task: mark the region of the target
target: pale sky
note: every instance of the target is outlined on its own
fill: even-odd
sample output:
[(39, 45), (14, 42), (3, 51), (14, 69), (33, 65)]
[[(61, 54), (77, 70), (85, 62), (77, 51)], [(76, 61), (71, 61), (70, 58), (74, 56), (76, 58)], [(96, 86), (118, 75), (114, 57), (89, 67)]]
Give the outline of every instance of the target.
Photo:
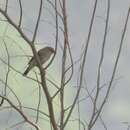
[[(103, 120), (105, 121), (108, 130), (126, 130), (127, 125), (121, 122), (130, 122), (130, 74), (130, 59), (129, 61), (130, 54), (129, 49), (130, 51), (130, 19), (124, 41), (123, 50), (120, 58), (118, 67), (116, 75), (116, 79), (118, 78), (120, 79), (113, 83), (113, 87), (110, 94), (108, 102), (105, 106), (102, 113)], [(67, 0), (67, 11), (69, 30), (69, 35), (70, 45), (72, 49), (72, 54), (74, 59), (77, 60), (80, 56), (83, 44), (85, 43), (88, 31), (94, 0)], [(117, 54), (117, 49), (118, 49), (124, 24), (128, 9), (130, 5), (130, 0), (111, 0), (110, 17), (109, 27), (107, 40), (107, 44), (105, 50), (105, 57), (102, 70), (102, 84), (108, 82), (111, 76), (114, 61)], [(104, 22), (106, 14), (106, 6), (107, 0), (99, 0), (98, 6), (96, 14), (95, 21), (93, 29), (87, 58), (88, 58), (86, 65), (86, 77), (87, 83), (90, 89), (96, 85), (96, 76), (97, 69), (96, 67), (98, 64), (100, 53), (100, 48), (102, 43), (102, 39), (104, 27), (105, 23)], [(39, 31), (37, 41), (44, 46), (49, 45), (54, 47), (54, 35), (55, 31), (54, 27), (46, 22), (44, 21), (48, 21), (54, 24), (54, 19), (48, 10), (53, 10), (45, 1), (44, 6), (46, 9), (43, 13), (42, 20)], [(12, 72), (11, 74), (16, 76), (10, 79), (10, 83), (18, 94), (22, 101), (24, 105), (28, 105), (29, 102), (31, 106), (35, 106), (35, 103), (31, 103), (32, 99), (28, 98), (28, 94), (31, 95), (35, 90), (34, 88), (33, 91), (30, 85), (32, 84), (26, 79), (24, 79), (17, 75)], [(37, 0), (22, 0), (23, 8), (24, 11), (23, 16), (24, 16), (23, 23), (24, 28), (33, 31), (36, 18), (37, 8), (39, 4)], [(61, 51), (59, 46), (59, 52), (54, 63), (50, 68), (48, 74), (54, 80), (59, 83), (60, 72), (58, 58), (61, 58)], [(26, 43), (19, 38), (17, 33), (11, 28), (9, 28), (8, 35), (12, 37), (16, 41), (20, 44), (26, 53), (32, 54), (29, 48)], [(16, 20), (18, 20), (18, 6), (16, 6), (16, 0), (9, 0), (9, 14)], [(22, 72), (26, 68), (27, 60), (18, 58), (12, 60), (12, 65), (17, 69)], [(2, 119), (8, 117), (10, 113), (0, 111), (0, 127), (6, 128), (6, 119)], [(84, 101), (81, 105), (81, 114), (84, 120), (90, 111), (86, 104), (84, 104)], [(19, 48), (14, 50), (15, 44), (10, 40), (10, 54), (13, 56), (18, 54), (22, 54)], [(96, 130), (105, 130), (98, 121), (93, 129)], [(70, 93), (75, 89), (71, 88), (71, 91), (69, 91), (68, 97), (72, 98), (74, 96)], [(17, 115), (12, 112), (12, 118), (21, 118)], [(0, 23), (0, 27), (4, 30), (5, 26), (3, 23)], [(0, 77), (2, 77), (4, 72), (2, 65), (0, 71), (2, 72)], [(25, 30), (26, 34), (31, 38), (31, 33)], [(72, 86), (76, 85), (76, 83), (72, 81), (69, 85)], [(0, 53), (5, 59), (4, 51)], [(26, 100), (22, 100), (22, 96), (27, 97)], [(0, 35), (1, 37), (4, 31), (0, 31)], [(78, 72), (76, 65), (75, 72)], [(0, 0), (1, 4), (5, 0)], [(24, 81), (27, 85), (22, 85)], [(75, 129), (72, 125), (70, 129)], [(57, 71), (57, 77), (54, 75)], [(77, 78), (75, 73), (74, 78), (75, 79)], [(37, 47), (40, 48), (41, 44)], [(26, 89), (27, 91), (21, 92)], [(32, 91), (29, 93), (30, 88)], [(62, 37), (60, 39), (62, 42)], [(0, 50), (3, 50), (2, 47)]]

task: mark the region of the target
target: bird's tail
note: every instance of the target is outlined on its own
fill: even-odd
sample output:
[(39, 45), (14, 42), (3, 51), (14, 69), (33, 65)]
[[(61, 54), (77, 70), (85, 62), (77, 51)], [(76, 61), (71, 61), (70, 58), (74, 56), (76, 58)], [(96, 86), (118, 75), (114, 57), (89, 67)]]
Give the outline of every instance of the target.
[(25, 76), (27, 76), (28, 72), (29, 74), (30, 69), (29, 65), (23, 74)]

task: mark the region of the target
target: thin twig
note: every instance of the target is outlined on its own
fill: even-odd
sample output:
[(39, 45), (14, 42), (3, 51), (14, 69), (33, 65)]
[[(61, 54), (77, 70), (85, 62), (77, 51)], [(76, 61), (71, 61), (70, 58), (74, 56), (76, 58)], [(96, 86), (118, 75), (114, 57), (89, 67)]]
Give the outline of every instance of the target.
[(42, 12), (43, 0), (40, 0), (40, 4), (38, 16), (35, 28), (32, 40), (32, 43), (34, 43), (37, 35), (39, 25), (41, 17)]
[(63, 1), (63, 11), (62, 9), (63, 19), (64, 33), (63, 32), (64, 38), (64, 45), (63, 49), (62, 62), (62, 66), (61, 79), (61, 83), (60, 98), (60, 110), (61, 108), (60, 115), (60, 130), (63, 130), (64, 128), (64, 91), (65, 79), (66, 81), (65, 77), (66, 79), (65, 74), (65, 70), (67, 55), (67, 44), (69, 43), (68, 40), (68, 25), (67, 21), (66, 8), (66, 2), (65, 0), (61, 0)]
[(72, 113), (75, 106), (80, 93), (81, 88), (82, 84), (84, 70), (86, 59), (87, 54), (88, 50), (89, 43), (91, 35), (91, 33), (93, 25), (95, 15), (97, 4), (97, 0), (96, 0), (94, 5), (93, 12), (90, 24), (89, 28), (89, 32), (87, 38), (85, 49), (83, 57), (83, 61), (81, 66), (80, 79), (79, 88), (78, 89), (75, 97), (71, 108), (68, 114), (64, 123), (64, 127), (65, 127), (71, 115), (71, 113)]
[(0, 8), (0, 13), (4, 15), (3, 16), (7, 19), (8, 23), (12, 25), (19, 33), (22, 37), (28, 44), (31, 43), (30, 39), (25, 35), (21, 29), (21, 28), (18, 27), (15, 23), (14, 21), (13, 23), (13, 21), (9, 15), (4, 11)]
[(57, 11), (59, 10), (55, 10), (56, 8), (57, 7), (53, 4), (51, 0), (47, 0), (47, 1), (53, 8), (56, 12), (56, 13), (61, 19), (63, 22), (63, 18), (62, 15)]
[(109, 20), (110, 8), (110, 0), (106, 0), (108, 1), (107, 6), (107, 15), (105, 25), (104, 35), (103, 40), (101, 51), (101, 55), (98, 68), (97, 84), (97, 89), (96, 87), (97, 91), (96, 89), (96, 94), (94, 98), (93, 107), (92, 115), (90, 119), (89, 126), (87, 127), (90, 127), (89, 130), (90, 128), (91, 130), (91, 124), (95, 116), (96, 110), (96, 105), (98, 98), (100, 90), (100, 84), (101, 70), (102, 65), (104, 57), (104, 54), (106, 42), (108, 27)]
[(21, 0), (17, 0), (19, 1), (20, 13), (19, 26), (18, 24), (19, 29), (21, 26), (23, 13)]
[(7, 0), (6, 1), (5, 11), (7, 14), (8, 6), (9, 1)]
[(21, 110), (17, 108), (18, 107), (14, 105), (7, 97), (0, 95), (1, 98), (5, 98), (3, 99), (6, 100), (18, 113), (23, 117), (25, 121), (31, 125), (37, 130), (41, 130), (40, 127), (28, 119), (28, 118)]
[[(16, 94), (8, 84), (7, 83), (7, 88), (10, 90), (17, 100), (19, 105), (20, 109), (22, 109), (22, 105), (21, 102)], [(4, 84), (5, 84), (5, 80), (4, 82), (1, 78), (0, 81), (0, 82)]]
[(8, 59), (7, 65), (8, 64), (7, 66), (8, 68), (6, 75), (6, 78), (5, 81), (6, 79), (5, 83), (4, 96), (6, 96), (7, 84), (9, 76), (10, 70), (10, 66), (9, 68), (10, 64), (10, 57), (7, 46), (4, 40), (3, 41), (3, 42), (5, 46)]
[(107, 92), (101, 105), (95, 118), (93, 121), (91, 126), (93, 126), (98, 118), (103, 108), (105, 103), (106, 103), (106, 101), (108, 98), (111, 88), (113, 81), (115, 77), (116, 72), (118, 64), (122, 49), (123, 45), (123, 43), (125, 35), (127, 28), (127, 26), (129, 18), (130, 13), (130, 9), (129, 7), (128, 11), (125, 23), (122, 35), (119, 48), (118, 52), (114, 66), (111, 78), (110, 83), (109, 83)]
[(55, 52), (51, 60), (47, 66), (43, 68), (46, 70), (49, 66), (50, 66), (54, 59), (56, 55), (58, 43), (59, 31), (58, 19), (57, 6), (57, 0), (55, 0), (55, 18), (56, 16), (55, 21), (55, 27), (56, 25), (55, 29), (56, 27), (55, 34), (56, 32), (55, 41)]
[[(36, 123), (38, 123), (39, 116), (39, 112), (41, 101), (41, 86), (39, 85), (42, 85), (38, 83), (39, 94), (37, 95), (39, 95), (38, 98), (38, 100), (37, 110)], [(35, 73), (37, 81), (38, 81), (38, 78), (37, 73)]]

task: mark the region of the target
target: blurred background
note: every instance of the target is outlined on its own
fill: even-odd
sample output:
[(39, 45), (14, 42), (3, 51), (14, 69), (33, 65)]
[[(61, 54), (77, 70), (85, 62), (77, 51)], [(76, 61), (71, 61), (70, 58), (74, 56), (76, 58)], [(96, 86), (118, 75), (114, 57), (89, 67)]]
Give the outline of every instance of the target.
[[(8, 24), (4, 21), (0, 21), (0, 90), (0, 94), (3, 94), (4, 89), (4, 85), (2, 81), (5, 81), (8, 67), (3, 61), (7, 63), (8, 57), (3, 40), (3, 36), (8, 49), (10, 57), (10, 65), (14, 68), (10, 70), (8, 81), (8, 85), (17, 95), (22, 105), (28, 107), (32, 108), (36, 108), (38, 101), (38, 92), (39, 94), (38, 84), (35, 82), (22, 76), (22, 74), (26, 68), (32, 52), (28, 44), (24, 41), (16, 30), (12, 26)], [(115, 77), (109, 97), (101, 114), (103, 120), (108, 129), (113, 130), (127, 130), (130, 123), (130, 51), (130, 36), (130, 23), (129, 21), (125, 37), (122, 51)], [(72, 56), (75, 62), (79, 60), (82, 54), (85, 44), (87, 37), (91, 17), (94, 4), (95, 1), (85, 0), (80, 1), (78, 0), (67, 0), (67, 15), (70, 47), (72, 52)], [(101, 83), (103, 85), (109, 83), (120, 43), (122, 32), (124, 25), (130, 2), (129, 0), (111, 0), (110, 15), (109, 26), (106, 43), (105, 50), (105, 55), (102, 68)], [(88, 49), (87, 61), (85, 65), (85, 70), (83, 87), (87, 85), (87, 87), (90, 91), (96, 86), (97, 72), (97, 68), (99, 61), (101, 50), (104, 30), (107, 6), (107, 0), (99, 0), (91, 36), (89, 50)], [(51, 5), (45, 0), (43, 5), (44, 9), (42, 16), (37, 38), (36, 45), (37, 50), (43, 47), (48, 46), (55, 47), (55, 16), (54, 11)], [(32, 128), (26, 123), (23, 123), (23, 119), (16, 111), (11, 108), (8, 108), (8, 103), (4, 103), (4, 107), (0, 108), (0, 130), (11, 129), (28, 130)], [(26, 35), (30, 38), (32, 38), (32, 33), (34, 29), (36, 22), (37, 14), (40, 2), (35, 0), (22, 0), (23, 12), (22, 29)], [(58, 48), (56, 56), (51, 66), (47, 70), (47, 78), (50, 79), (58, 85), (60, 85), (61, 75), (61, 63), (63, 44), (63, 37), (61, 29), (59, 32), (59, 37)], [(67, 86), (65, 93), (65, 102), (66, 106), (70, 106), (73, 100), (76, 91), (77, 85), (77, 81), (79, 77), (79, 71), (80, 65), (78, 61), (74, 67), (74, 74), (72, 79)], [(82, 89), (80, 95), (80, 99), (84, 99), (80, 104), (81, 118), (83, 122), (88, 121), (92, 111), (92, 107), (90, 99), (86, 97), (86, 93), (85, 89)], [(16, 0), (9, 0), (8, 13), (11, 18), (17, 23), (19, 19), (19, 7)], [(77, 109), (75, 109), (72, 115), (71, 120), (68, 124), (66, 129), (74, 130), (78, 130), (78, 124), (76, 120), (72, 121), (78, 117), (77, 113)], [(50, 125), (47, 117), (40, 114), (39, 125), (40, 123), (41, 128), (48, 128)], [(35, 120), (36, 112), (32, 110), (24, 108), (24, 112), (29, 116), (31, 120)], [(48, 111), (45, 98), (43, 93), (40, 109), (47, 113)], [(59, 106), (58, 97), (54, 99), (55, 107), (54, 105), (58, 121), (59, 115)], [(104, 126), (102, 124), (100, 120), (98, 120), (95, 125), (93, 129), (96, 130), (104, 130)], [(8, 96), (12, 101), (18, 105), (16, 99), (9, 89), (7, 92)], [(47, 83), (51, 94), (55, 93), (56, 89), (48, 82)], [(101, 92), (99, 104), (103, 97), (106, 90), (104, 86)], [(5, 0), (0, 0), (0, 8), (5, 8)], [(33, 71), (29, 73), (29, 77), (35, 77), (35, 72)], [(5, 19), (1, 13), (0, 15), (0, 19)], [(59, 19), (59, 25), (62, 27), (61, 21)], [(35, 71), (38, 72), (38, 68), (34, 68)], [(21, 122), (18, 126), (14, 126), (19, 122)], [(21, 74), (16, 72), (15, 70), (21, 72)], [(68, 59), (68, 64), (70, 62)]]

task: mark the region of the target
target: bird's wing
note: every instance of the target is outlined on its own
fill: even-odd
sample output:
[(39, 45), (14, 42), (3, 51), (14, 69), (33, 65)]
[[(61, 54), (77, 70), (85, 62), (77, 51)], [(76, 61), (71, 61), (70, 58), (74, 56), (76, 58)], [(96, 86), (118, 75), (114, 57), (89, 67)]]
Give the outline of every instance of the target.
[(43, 48), (39, 50), (38, 53), (39, 56), (45, 52), (47, 51), (45, 50), (47, 49)]
[(45, 56), (46, 55), (46, 51), (45, 50), (42, 50), (38, 51), (38, 54), (40, 58)]

